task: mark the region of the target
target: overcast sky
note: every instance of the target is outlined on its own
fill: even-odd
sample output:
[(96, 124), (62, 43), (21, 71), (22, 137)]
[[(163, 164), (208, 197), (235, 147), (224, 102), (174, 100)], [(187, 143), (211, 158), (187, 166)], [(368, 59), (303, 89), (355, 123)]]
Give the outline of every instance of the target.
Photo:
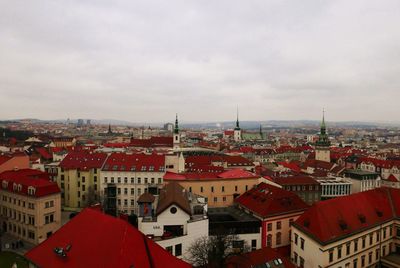
[(178, 1), (117, 1), (113, 0), (39, 1), (0, 0), (0, 119), (23, 118), (56, 119), (73, 118), (118, 119), (136, 122), (156, 122), (173, 121), (176, 112), (183, 121), (212, 121), (235, 120), (238, 105), (241, 120), (306, 119), (320, 119), (323, 106), (327, 111), (327, 119), (331, 121), (398, 121), (400, 110), (400, 1), (379, 1), (355, 0), (331, 1), (281, 0), (241, 1), (230, 0)]

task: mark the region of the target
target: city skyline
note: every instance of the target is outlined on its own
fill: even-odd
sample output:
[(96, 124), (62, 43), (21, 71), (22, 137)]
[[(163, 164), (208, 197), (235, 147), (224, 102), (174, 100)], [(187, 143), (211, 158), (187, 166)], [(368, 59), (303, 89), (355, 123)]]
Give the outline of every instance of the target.
[(329, 121), (360, 121), (373, 122), (392, 121), (393, 115), (399, 112), (397, 100), (400, 95), (398, 85), (400, 32), (398, 12), (400, 8), (398, 1), (387, 1), (376, 3), (372, 1), (332, 1), (325, 3), (310, 1), (295, 2), (283, 1), (253, 1), (245, 5), (224, 1), (206, 4), (174, 1), (156, 4), (120, 1), (116, 3), (98, 2), (79, 2), (57, 3), (45, 1), (21, 4), (6, 0), (0, 6), (0, 59), (1, 119), (36, 118), (47, 120), (65, 118), (117, 119), (135, 122), (169, 122), (176, 112), (182, 115), (182, 120), (190, 122), (209, 121), (234, 121), (238, 104), (242, 121), (277, 120), (320, 120), (322, 108), (326, 108)]

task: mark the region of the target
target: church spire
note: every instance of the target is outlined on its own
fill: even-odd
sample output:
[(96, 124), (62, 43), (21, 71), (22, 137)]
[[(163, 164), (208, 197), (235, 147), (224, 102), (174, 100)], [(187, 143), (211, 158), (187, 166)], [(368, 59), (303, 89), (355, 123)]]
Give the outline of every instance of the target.
[(112, 134), (111, 125), (110, 123), (108, 129), (108, 134)]
[(319, 138), (316, 144), (316, 145), (321, 146), (330, 146), (330, 143), (329, 138), (327, 134), (326, 128), (325, 117), (325, 111), (323, 108), (323, 114), (320, 131)]
[(180, 133), (179, 132), (178, 117), (177, 113), (176, 115), (175, 125), (174, 132), (176, 134)]
[(235, 130), (240, 130), (239, 121), (239, 116), (238, 107), (237, 110), (237, 117)]

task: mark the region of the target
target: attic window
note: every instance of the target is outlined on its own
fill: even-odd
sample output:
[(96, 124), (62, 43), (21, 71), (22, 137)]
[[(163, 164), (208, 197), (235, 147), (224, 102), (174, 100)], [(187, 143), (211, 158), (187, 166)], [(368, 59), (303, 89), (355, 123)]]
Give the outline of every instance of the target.
[(2, 186), (4, 189), (8, 187), (8, 182), (4, 180), (2, 182)]
[(20, 184), (18, 184), (18, 191), (21, 191), (22, 189), (22, 185)]
[(17, 184), (15, 183), (13, 183), (13, 191), (16, 191), (17, 189)]
[(113, 170), (117, 170), (118, 169), (118, 165), (114, 165), (113, 168)]
[(28, 194), (31, 195), (35, 195), (36, 190), (35, 187), (29, 186), (28, 189)]
[(136, 166), (131, 166), (130, 170), (133, 171), (137, 170), (136, 169)]
[(121, 167), (122, 172), (123, 171), (125, 170), (125, 166), (123, 164)]
[(360, 221), (360, 222), (364, 224), (365, 222), (366, 224), (366, 219), (365, 215), (361, 214), (360, 215), (359, 213), (358, 218)]
[(342, 231), (345, 231), (348, 227), (347, 223), (343, 220), (339, 220), (339, 225)]
[(146, 171), (146, 166), (142, 166), (141, 169), (141, 171)]
[(109, 165), (105, 165), (104, 168), (106, 170), (110, 169), (109, 168)]

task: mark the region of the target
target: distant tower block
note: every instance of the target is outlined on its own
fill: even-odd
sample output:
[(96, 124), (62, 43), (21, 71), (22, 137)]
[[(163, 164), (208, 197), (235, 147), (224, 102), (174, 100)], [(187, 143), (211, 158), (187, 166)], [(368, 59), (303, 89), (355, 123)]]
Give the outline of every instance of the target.
[(316, 143), (315, 150), (315, 159), (318, 160), (326, 162), (330, 162), (330, 143), (328, 135), (326, 130), (326, 126), (324, 118), (324, 112), (323, 110), (323, 115), (320, 132), (318, 140)]
[(176, 113), (175, 128), (174, 126), (173, 141), (173, 149), (179, 149), (181, 146), (180, 142), (181, 143), (179, 131), (178, 119), (178, 115)]
[(237, 109), (237, 114), (236, 127), (234, 129), (234, 141), (237, 142), (241, 141), (242, 137), (241, 129), (239, 125), (239, 114)]

